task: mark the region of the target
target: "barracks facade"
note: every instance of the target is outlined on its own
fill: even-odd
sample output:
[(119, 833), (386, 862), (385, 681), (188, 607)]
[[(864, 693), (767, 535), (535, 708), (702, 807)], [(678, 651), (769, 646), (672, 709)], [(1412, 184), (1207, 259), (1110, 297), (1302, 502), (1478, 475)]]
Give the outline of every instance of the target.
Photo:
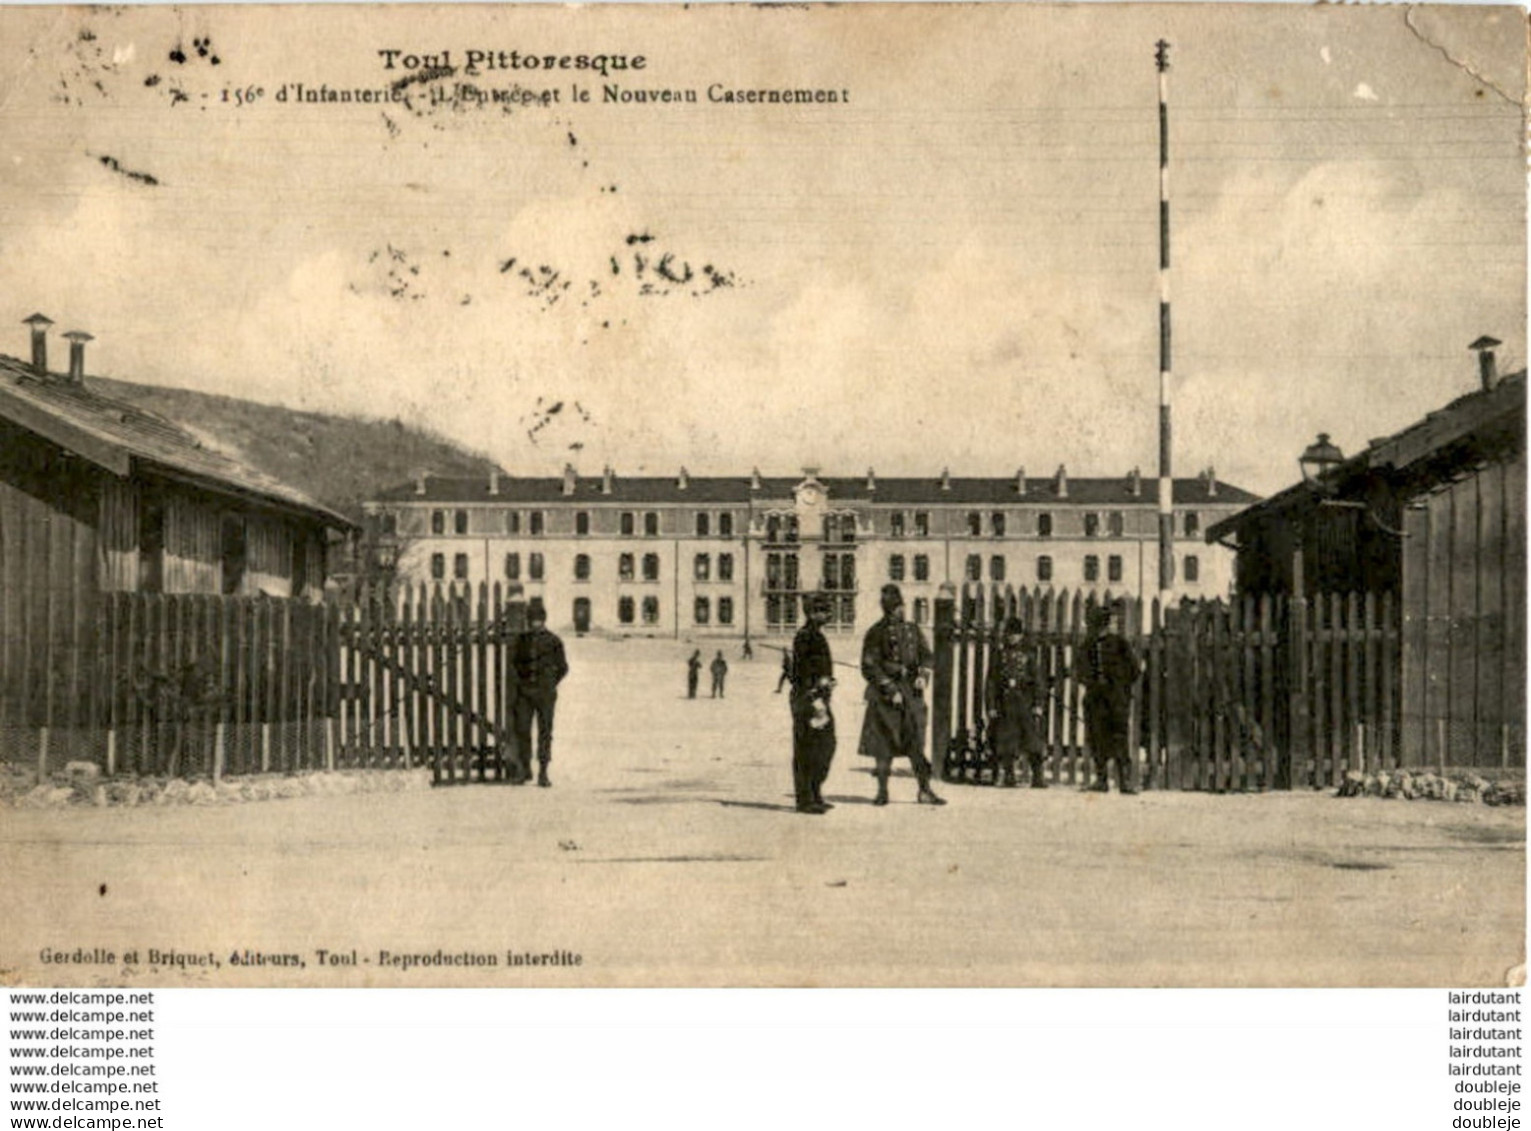
[[(889, 580), (902, 585), (910, 618), (928, 626), (940, 586), (968, 582), (1153, 596), (1157, 556), (1156, 484), (1135, 473), (1114, 478), (1071, 478), (1063, 467), (1047, 478), (954, 478), (946, 472), (925, 478), (823, 477), (810, 468), (800, 476), (666, 477), (579, 476), (570, 466), (560, 478), (485, 477), (472, 479), (423, 477), (384, 492), (367, 504), (366, 550), (374, 569), (412, 583), (515, 583), (546, 608), (554, 630), (620, 635), (744, 637), (792, 634), (801, 622), (800, 593), (823, 590), (832, 596), (833, 618), (826, 631), (850, 632), (879, 618), (878, 591)], [(1205, 542), (1206, 529), (1256, 501), (1256, 495), (1222, 483), (1210, 472), (1174, 481), (1176, 596), (1225, 596), (1232, 578), (1232, 552)]]

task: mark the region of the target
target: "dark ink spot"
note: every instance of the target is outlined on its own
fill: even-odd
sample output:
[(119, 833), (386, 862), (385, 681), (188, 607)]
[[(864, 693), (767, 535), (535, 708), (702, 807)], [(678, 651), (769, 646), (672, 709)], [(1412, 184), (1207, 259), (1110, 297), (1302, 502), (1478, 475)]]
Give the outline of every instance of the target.
[(651, 242), (655, 237), (646, 231), (642, 233), (630, 234), (626, 237), (626, 244), (630, 246), (637, 244)]
[(178, 46), (169, 53), (169, 60), (179, 65), (184, 65), (187, 61), (187, 57), (181, 47)]
[(150, 174), (127, 169), (123, 167), (115, 158), (103, 155), (97, 158), (101, 165), (128, 178), (150, 186), (156, 186), (160, 184), (159, 180)]
[(144, 86), (152, 88), (156, 86), (161, 82), (161, 78), (157, 74), (148, 76), (144, 81)]
[(108, 891), (108, 886), (103, 882), (99, 887), (99, 894), (102, 898), (106, 896)]

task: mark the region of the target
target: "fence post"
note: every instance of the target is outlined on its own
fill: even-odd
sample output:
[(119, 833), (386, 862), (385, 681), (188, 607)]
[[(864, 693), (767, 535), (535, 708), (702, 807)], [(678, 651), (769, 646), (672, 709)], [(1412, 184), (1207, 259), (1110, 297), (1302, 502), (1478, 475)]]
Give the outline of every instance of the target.
[(955, 605), (955, 588), (948, 582), (940, 586), (934, 607), (934, 660), (931, 723), (933, 773), (939, 779), (944, 777), (946, 760), (951, 739), (951, 719)]
[(1287, 612), (1289, 713), (1288, 748), (1285, 761), (1278, 773), (1277, 787), (1295, 790), (1306, 767), (1308, 751), (1307, 601), (1298, 593), (1289, 600)]

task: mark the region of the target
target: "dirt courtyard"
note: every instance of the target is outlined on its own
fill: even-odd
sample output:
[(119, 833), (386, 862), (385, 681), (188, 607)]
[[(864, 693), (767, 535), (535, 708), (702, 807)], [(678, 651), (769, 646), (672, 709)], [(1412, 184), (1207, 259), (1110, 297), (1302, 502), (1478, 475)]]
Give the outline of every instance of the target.
[[(862, 680), (845, 669), (837, 704), (839, 751), (825, 792), (835, 811), (816, 818), (791, 811), (787, 696), (775, 694), (777, 655), (763, 649), (745, 663), (732, 642), (726, 699), (684, 699), (686, 642), (570, 640), (572, 671), (560, 703), (552, 790), (490, 786), (304, 798), (237, 805), (128, 809), (0, 810), (0, 865), (6, 908), (0, 927), (0, 979), (42, 985), (574, 985), (1501, 986), (1525, 957), (1525, 811), (1472, 804), (1336, 799), (1326, 792), (1221, 796), (1174, 792), (1100, 796), (1061, 786), (1044, 791), (945, 786), (946, 808), (915, 806), (913, 779), (894, 779), (892, 806), (874, 809), (866, 761), (855, 756)], [(290, 955), (302, 965), (232, 966), (230, 957)], [(439, 954), (441, 963), (405, 968), (397, 956)], [(102, 961), (44, 963), (46, 951)], [(523, 954), (553, 955), (554, 964), (514, 964)], [(855, 644), (836, 641), (837, 658), (854, 659)], [(323, 965), (319, 949), (356, 962)]]

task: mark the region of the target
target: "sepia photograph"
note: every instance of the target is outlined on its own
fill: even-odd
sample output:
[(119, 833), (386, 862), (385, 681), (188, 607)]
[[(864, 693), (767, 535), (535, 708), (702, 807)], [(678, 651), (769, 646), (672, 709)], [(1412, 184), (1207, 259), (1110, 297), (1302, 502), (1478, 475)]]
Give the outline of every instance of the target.
[(1514, 6), (844, 4), (0, 7), (0, 984), (15, 987), (1515, 988), (1524, 982), (1526, 914), (1526, 21)]

